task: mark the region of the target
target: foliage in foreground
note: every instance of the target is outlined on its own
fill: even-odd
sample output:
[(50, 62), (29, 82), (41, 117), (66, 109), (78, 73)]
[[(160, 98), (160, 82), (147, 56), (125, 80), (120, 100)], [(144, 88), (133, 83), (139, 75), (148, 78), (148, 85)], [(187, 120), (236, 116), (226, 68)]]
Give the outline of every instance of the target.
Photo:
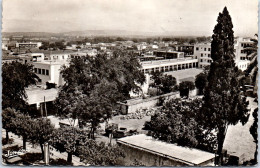
[(258, 130), (257, 132), (258, 126), (258, 108), (256, 108), (253, 113), (254, 121), (250, 128), (250, 134), (253, 136), (254, 140), (255, 144), (256, 142), (256, 148), (253, 161), (255, 163), (257, 163), (257, 159), (258, 147)]
[(33, 66), (28, 64), (22, 64), (18, 62), (14, 62), (10, 63), (4, 63), (2, 66), (2, 86), (3, 84), (2, 97), (3, 101), (2, 102), (2, 108), (4, 109), (9, 107), (18, 110), (25, 111), (27, 103), (25, 101), (27, 97), (25, 90), (29, 85), (36, 84), (39, 78), (34, 72), (33, 70)]
[(70, 163), (72, 162), (72, 155), (76, 155), (79, 156), (82, 161), (87, 164), (94, 165), (104, 166), (105, 165), (116, 165), (119, 158), (124, 157), (124, 154), (122, 150), (116, 146), (108, 146), (107, 144), (103, 143), (99, 143), (94, 140), (88, 138), (87, 133), (86, 131), (81, 129), (70, 127), (63, 127), (65, 128), (61, 128), (57, 129), (54, 133), (54, 136), (51, 143), (58, 151), (63, 152), (67, 152), (68, 154), (67, 162)]
[(203, 121), (200, 117), (200, 108), (202, 105), (201, 99), (196, 99), (192, 100), (188, 99), (182, 100), (184, 99), (170, 99), (169, 101), (165, 102), (163, 106), (161, 111), (152, 116), (150, 122), (146, 122), (145, 127), (150, 129), (152, 137), (171, 143), (176, 143), (181, 146), (186, 146), (200, 149), (212, 152), (215, 142), (215, 136), (211, 130), (205, 127)]
[(76, 58), (71, 61), (69, 67), (63, 67), (61, 74), (65, 81), (65, 83), (61, 90), (57, 99), (56, 104), (60, 113), (59, 113), (62, 117), (71, 118), (75, 120), (78, 119), (89, 125), (91, 130), (89, 133), (90, 138), (94, 139), (94, 135), (98, 124), (112, 117), (112, 110), (115, 106), (116, 102), (130, 98), (129, 92), (139, 93), (141, 90), (140, 86), (145, 82), (145, 77), (141, 70), (140, 71), (141, 65), (133, 53), (127, 53), (120, 51), (115, 51), (111, 57), (105, 54), (101, 54), (94, 58), (88, 57), (84, 59), (80, 58)]
[(233, 28), (232, 20), (226, 7), (225, 7), (222, 13), (219, 13), (216, 26), (215, 26), (212, 37), (211, 50), (211, 56), (213, 60), (211, 64), (209, 73), (208, 78), (208, 84), (205, 89), (204, 96), (203, 100), (204, 100), (203, 106), (201, 111), (202, 115), (201, 120), (204, 120), (208, 127), (216, 130), (217, 134), (217, 152), (220, 157), (228, 126), (237, 124), (240, 121), (243, 125), (247, 122), (249, 115), (247, 107), (248, 103), (245, 96), (243, 96), (240, 90), (240, 82), (238, 77), (240, 73), (239, 69), (236, 66), (234, 60), (234, 37), (232, 28)]

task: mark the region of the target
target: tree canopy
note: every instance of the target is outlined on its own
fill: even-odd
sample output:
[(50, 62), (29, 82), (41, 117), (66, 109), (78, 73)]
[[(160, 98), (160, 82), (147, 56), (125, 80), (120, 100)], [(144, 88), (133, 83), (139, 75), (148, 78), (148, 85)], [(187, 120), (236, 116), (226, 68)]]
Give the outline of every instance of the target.
[(13, 124), (14, 123), (13, 119), (14, 120), (16, 116), (15, 109), (7, 108), (5, 109), (3, 109), (2, 114), (2, 126), (6, 131), (6, 139), (8, 143), (9, 139), (9, 134), (7, 133), (14, 131), (15, 128)]
[(202, 112), (204, 115), (203, 119), (207, 120), (208, 125), (217, 131), (217, 135), (218, 153), (221, 157), (221, 153), (227, 129), (230, 124), (235, 124), (239, 122), (243, 124), (247, 123), (248, 117), (248, 111), (247, 107), (248, 103), (245, 97), (241, 95), (240, 86), (238, 77), (239, 71), (234, 62), (234, 37), (232, 28), (233, 28), (232, 21), (226, 6), (221, 14), (220, 12), (217, 20), (217, 24), (214, 29), (212, 37), (211, 50), (211, 54), (213, 61), (211, 64), (209, 73), (208, 78), (208, 84), (205, 89), (204, 96), (204, 102)]
[(202, 95), (204, 94), (204, 90), (206, 86), (208, 81), (207, 79), (209, 70), (209, 66), (206, 66), (203, 71), (204, 72), (202, 72), (196, 76), (195, 81), (195, 85), (199, 92), (199, 93), (197, 94)]
[(25, 90), (29, 85), (36, 84), (39, 78), (38, 77), (34, 72), (33, 70), (33, 66), (28, 64), (22, 64), (18, 62), (14, 62), (10, 63), (4, 63), (2, 66), (2, 83), (3, 87), (2, 94), (2, 108), (4, 109), (9, 107), (18, 110), (25, 111), (26, 103), (27, 96)]
[(176, 99), (171, 99), (165, 102), (163, 106), (161, 111), (156, 113), (151, 118), (151, 122), (146, 122), (145, 127), (151, 131), (152, 136), (161, 140), (166, 141), (172, 143), (177, 143), (178, 145), (196, 148), (212, 152), (213, 151), (215, 136), (212, 131), (204, 126), (205, 125), (203, 121), (200, 117), (200, 109), (202, 105), (202, 99), (196, 99), (193, 100), (189, 99), (182, 99), (178, 98)]
[(183, 97), (187, 97), (188, 99), (189, 95), (189, 91), (195, 89), (195, 87), (194, 82), (190, 81), (184, 81), (180, 83), (179, 86), (180, 96)]
[(91, 125), (90, 137), (94, 138), (94, 133), (99, 123), (111, 117), (113, 108), (115, 108), (115, 104), (119, 101), (125, 100), (130, 98), (129, 92), (132, 91), (135, 93), (142, 92), (140, 87), (145, 81), (145, 77), (141, 70), (141, 65), (133, 53), (129, 52), (116, 51), (109, 57), (105, 54), (101, 54), (96, 57), (78, 58), (72, 59), (68, 67), (63, 67), (61, 73), (65, 81), (64, 85), (59, 93), (56, 103), (61, 115), (75, 119), (79, 119)]
[(171, 93), (169, 92), (175, 91), (176, 87), (175, 89), (176, 83), (176, 78), (171, 75), (163, 74), (163, 73), (159, 71), (154, 71), (156, 72), (152, 72), (152, 75), (153, 83), (149, 85), (156, 88), (161, 92), (161, 94)]

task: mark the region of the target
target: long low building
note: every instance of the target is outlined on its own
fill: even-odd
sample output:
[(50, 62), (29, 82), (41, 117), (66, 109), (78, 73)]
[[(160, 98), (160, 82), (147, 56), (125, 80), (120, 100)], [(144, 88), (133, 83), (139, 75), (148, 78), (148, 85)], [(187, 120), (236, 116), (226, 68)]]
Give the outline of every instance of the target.
[(133, 163), (137, 161), (145, 166), (214, 166), (215, 154), (192, 148), (183, 147), (157, 140), (151, 137), (144, 134), (139, 134), (118, 139), (117, 142), (124, 150), (126, 155), (124, 162), (125, 161), (126, 166), (132, 165)]
[(198, 59), (188, 58), (182, 58), (178, 59), (170, 59), (151, 61), (147, 61), (141, 62), (142, 66), (142, 69), (144, 73), (150, 73), (156, 71), (167, 72), (172, 71), (176, 71), (184, 69), (194, 68), (198, 68)]

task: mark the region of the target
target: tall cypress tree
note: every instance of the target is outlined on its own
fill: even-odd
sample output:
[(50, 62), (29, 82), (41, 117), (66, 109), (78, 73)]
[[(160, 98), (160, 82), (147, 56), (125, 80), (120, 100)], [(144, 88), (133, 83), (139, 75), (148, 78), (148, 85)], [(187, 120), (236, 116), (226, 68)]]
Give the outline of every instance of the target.
[(208, 124), (208, 127), (216, 130), (217, 136), (217, 154), (221, 156), (223, 145), (228, 127), (230, 125), (234, 125), (240, 122), (244, 124), (247, 122), (249, 115), (247, 107), (248, 103), (245, 96), (242, 95), (240, 89), (240, 85), (237, 77), (239, 73), (238, 69), (235, 65), (234, 58), (234, 37), (232, 28), (233, 28), (232, 20), (226, 7), (225, 7), (222, 13), (219, 13), (216, 26), (215, 26), (212, 37), (211, 50), (211, 54), (213, 61), (210, 67), (208, 78), (208, 84), (205, 89), (204, 98), (204, 102), (202, 110), (202, 114), (204, 115), (206, 124)]

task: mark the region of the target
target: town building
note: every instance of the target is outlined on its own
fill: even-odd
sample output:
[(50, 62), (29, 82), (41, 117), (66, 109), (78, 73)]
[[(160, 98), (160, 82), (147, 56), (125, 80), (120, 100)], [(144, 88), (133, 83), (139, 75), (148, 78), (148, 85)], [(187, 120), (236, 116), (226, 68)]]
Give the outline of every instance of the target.
[(254, 43), (248, 38), (244, 38), (240, 37), (236, 39), (234, 47), (235, 57), (235, 62), (239, 69), (243, 70), (242, 71), (246, 70), (248, 66), (250, 63), (250, 55), (248, 55), (248, 51), (245, 50), (245, 48), (250, 46)]
[(22, 43), (17, 42), (16, 44), (16, 48), (39, 48), (42, 44), (42, 42), (20, 42)]
[(176, 71), (185, 69), (196, 68), (198, 67), (198, 59), (194, 59), (190, 57), (186, 57), (188, 58), (175, 59), (153, 60), (155, 61), (145, 61), (141, 62), (142, 67), (142, 71), (145, 73), (151, 73), (156, 71), (165, 72)]
[(165, 59), (171, 59), (184, 58), (184, 52), (170, 51), (169, 50), (167, 51), (163, 50), (165, 51), (154, 51), (153, 54), (157, 57), (163, 57)]
[(214, 166), (215, 154), (193, 148), (184, 147), (173, 144), (167, 143), (153, 138), (144, 134), (140, 134), (138, 135), (134, 135), (118, 139), (117, 143), (125, 152), (126, 156), (124, 160), (125, 162), (125, 166), (131, 166), (136, 160), (140, 163), (145, 166)]
[(194, 45), (194, 56), (192, 56), (196, 59), (198, 59), (198, 67), (200, 68), (204, 68), (206, 66), (210, 65), (212, 61), (211, 56), (211, 43), (199, 43)]
[[(250, 62), (250, 56), (248, 56), (248, 52), (244, 50), (246, 49), (245, 48), (249, 46), (253, 43), (249, 38), (244, 38), (240, 37), (235, 40), (234, 49), (235, 58), (234, 60), (236, 64), (237, 67), (243, 71), (246, 70)], [(199, 43), (194, 45), (194, 53), (193, 57), (196, 59), (198, 59), (199, 68), (203, 68), (206, 66), (210, 65), (212, 61), (211, 54), (211, 43)]]

